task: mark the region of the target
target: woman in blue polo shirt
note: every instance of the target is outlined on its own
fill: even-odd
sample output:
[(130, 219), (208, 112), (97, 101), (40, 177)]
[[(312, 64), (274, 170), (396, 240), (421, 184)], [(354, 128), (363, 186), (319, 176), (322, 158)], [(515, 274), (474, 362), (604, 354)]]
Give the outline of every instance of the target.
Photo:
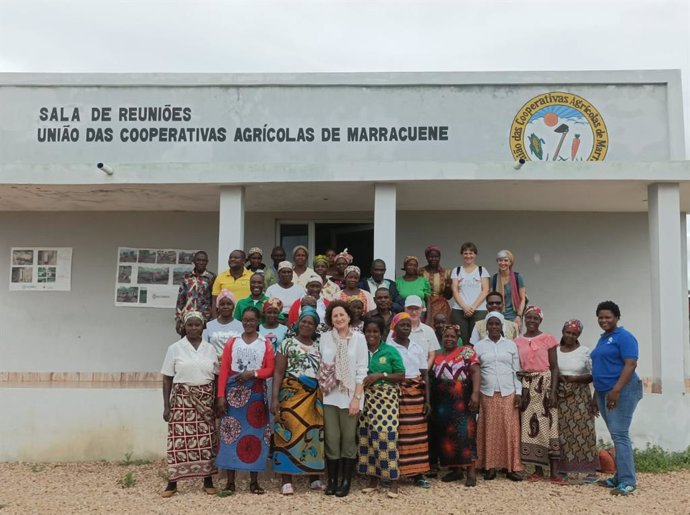
[(591, 354), (593, 383), (595, 390), (592, 402), (593, 409), (599, 411), (607, 426), (615, 447), (616, 474), (611, 478), (600, 481), (601, 485), (612, 489), (613, 495), (628, 495), (636, 489), (636, 480), (632, 446), (629, 435), (629, 430), (635, 409), (642, 396), (642, 383), (635, 371), (639, 354), (638, 343), (634, 335), (622, 327), (617, 326), (621, 315), (619, 306), (610, 300), (599, 303), (596, 312), (599, 325), (603, 330), (596, 347)]

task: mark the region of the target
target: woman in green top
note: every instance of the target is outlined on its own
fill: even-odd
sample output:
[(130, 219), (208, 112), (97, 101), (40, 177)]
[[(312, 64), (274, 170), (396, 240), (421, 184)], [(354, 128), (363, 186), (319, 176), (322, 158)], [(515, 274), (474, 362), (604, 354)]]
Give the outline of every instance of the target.
[(397, 481), (399, 477), (397, 444), (398, 436), (398, 383), (404, 379), (405, 368), (402, 358), (397, 350), (383, 341), (385, 334), (385, 322), (379, 317), (365, 319), (363, 328), (369, 352), (368, 374), (363, 382), (365, 390), (364, 408), (359, 421), (359, 473), (369, 476), (369, 486), (363, 489), (363, 493), (370, 493), (378, 490), (379, 479), (389, 480), (391, 485), (387, 495), (392, 498), (398, 497)]
[(424, 301), (424, 307), (428, 306), (431, 300), (431, 287), (429, 281), (424, 277), (419, 274), (419, 261), (417, 257), (413, 256), (408, 256), (404, 258), (402, 271), (404, 271), (403, 276), (396, 279), (396, 287), (400, 296), (405, 299), (410, 295), (417, 295)]

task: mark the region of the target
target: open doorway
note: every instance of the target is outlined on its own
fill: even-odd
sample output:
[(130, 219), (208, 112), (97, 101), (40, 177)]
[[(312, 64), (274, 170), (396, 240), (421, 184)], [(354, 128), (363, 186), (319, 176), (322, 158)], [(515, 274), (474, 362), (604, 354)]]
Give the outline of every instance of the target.
[(368, 275), (373, 257), (373, 223), (365, 222), (333, 222), (299, 221), (279, 221), (278, 226), (278, 242), (286, 251), (286, 256), (291, 256), (293, 248), (298, 245), (306, 245), (310, 250), (310, 255), (323, 254), (328, 248), (332, 248), (339, 252), (347, 248), (349, 253), (353, 255), (355, 264), (361, 268), (363, 276)]

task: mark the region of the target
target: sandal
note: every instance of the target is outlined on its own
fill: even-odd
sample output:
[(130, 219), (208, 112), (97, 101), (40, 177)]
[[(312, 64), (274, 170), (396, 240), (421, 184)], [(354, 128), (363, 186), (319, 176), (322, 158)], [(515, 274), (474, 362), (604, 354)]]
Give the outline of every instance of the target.
[(427, 489), (431, 488), (431, 483), (426, 479), (422, 477), (422, 478), (415, 479), (414, 484), (416, 486), (422, 488)]
[(393, 499), (397, 498), (399, 497), (399, 493), (397, 492), (388, 491), (387, 493), (387, 497)]
[(546, 478), (542, 475), (539, 475), (539, 474), (534, 473), (527, 477), (527, 480), (530, 482), (538, 482), (546, 480), (544, 479)]
[(224, 491), (235, 492), (236, 490), (236, 486), (234, 482), (227, 482)]
[(250, 485), (250, 491), (252, 494), (261, 495), (265, 494), (265, 489), (261, 488), (258, 482), (251, 482)]
[(309, 488), (312, 490), (317, 491), (321, 491), (325, 490), (325, 485), (318, 479), (312, 482), (311, 481)]
[(369, 494), (378, 491), (378, 487), (365, 487), (367, 488), (364, 488), (360, 491), (364, 494)]
[[(287, 483), (282, 485), (281, 490), (281, 494), (285, 496), (293, 495), (294, 491), (293, 487), (291, 483)], [(251, 493), (256, 493), (254, 492), (253, 492)]]
[(566, 479), (565, 479), (558, 477), (557, 477), (549, 479), (552, 484), (563, 486), (566, 486), (572, 484)]
[(477, 485), (477, 481), (476, 477), (467, 477), (465, 484), (466, 487), (474, 487)]
[(484, 475), (484, 479), (485, 481), (494, 480), (496, 479), (496, 474), (497, 474), (495, 469), (493, 469), (485, 471)]

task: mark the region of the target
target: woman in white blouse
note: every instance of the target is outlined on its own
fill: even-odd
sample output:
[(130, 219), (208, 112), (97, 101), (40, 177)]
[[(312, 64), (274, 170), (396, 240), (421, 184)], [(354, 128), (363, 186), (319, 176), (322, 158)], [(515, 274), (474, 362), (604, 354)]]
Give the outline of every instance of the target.
[(218, 493), (213, 484), (212, 475), (217, 472), (215, 461), (217, 442), (216, 427), (214, 417), (214, 385), (215, 377), (218, 373), (218, 361), (215, 349), (210, 343), (202, 340), (204, 321), (203, 315), (197, 311), (188, 311), (184, 317), (184, 327), (186, 336), (168, 347), (162, 368), (163, 382), (164, 420), (168, 423), (167, 456), (169, 482), (161, 496), (168, 498), (177, 493), (177, 480), (184, 479), (203, 478), (205, 491), (210, 495)]
[[(333, 329), (321, 335), (320, 344), (322, 361), (319, 372), (319, 385), (323, 392), (326, 461), (329, 478), (325, 495), (348, 496), (352, 478), (357, 462), (356, 434), (359, 414), (363, 406), (363, 381), (367, 374), (368, 364), (368, 348), (363, 334), (352, 331), (350, 324), (352, 317), (348, 304), (338, 300), (330, 303), (326, 311), (326, 324)], [(339, 469), (342, 461), (343, 481), (338, 483)]]
[(520, 455), (521, 436), (519, 407), (521, 403), (522, 385), (516, 374), (520, 369), (520, 362), (517, 348), (514, 342), (503, 337), (502, 332), (504, 317), (500, 312), (489, 312), (486, 318), (487, 337), (479, 341), (474, 347), (480, 363), (481, 381), (481, 389), (477, 444), (479, 457), (477, 467), (485, 469), (484, 480), (495, 480), (497, 468), (507, 469), (507, 478), (513, 481), (521, 481), (522, 477), (518, 472), (523, 470)]
[(597, 477), (596, 472), (599, 467), (599, 463), (595, 427), (595, 415), (590, 407), (591, 396), (590, 385), (592, 381), (590, 349), (580, 344), (579, 339), (583, 329), (582, 321), (573, 319), (566, 322), (563, 327), (560, 345), (557, 349), (559, 370), (558, 401), (559, 427), (562, 458), (558, 465), (559, 472), (563, 474), (574, 473), (586, 475), (585, 481), (595, 481)]

